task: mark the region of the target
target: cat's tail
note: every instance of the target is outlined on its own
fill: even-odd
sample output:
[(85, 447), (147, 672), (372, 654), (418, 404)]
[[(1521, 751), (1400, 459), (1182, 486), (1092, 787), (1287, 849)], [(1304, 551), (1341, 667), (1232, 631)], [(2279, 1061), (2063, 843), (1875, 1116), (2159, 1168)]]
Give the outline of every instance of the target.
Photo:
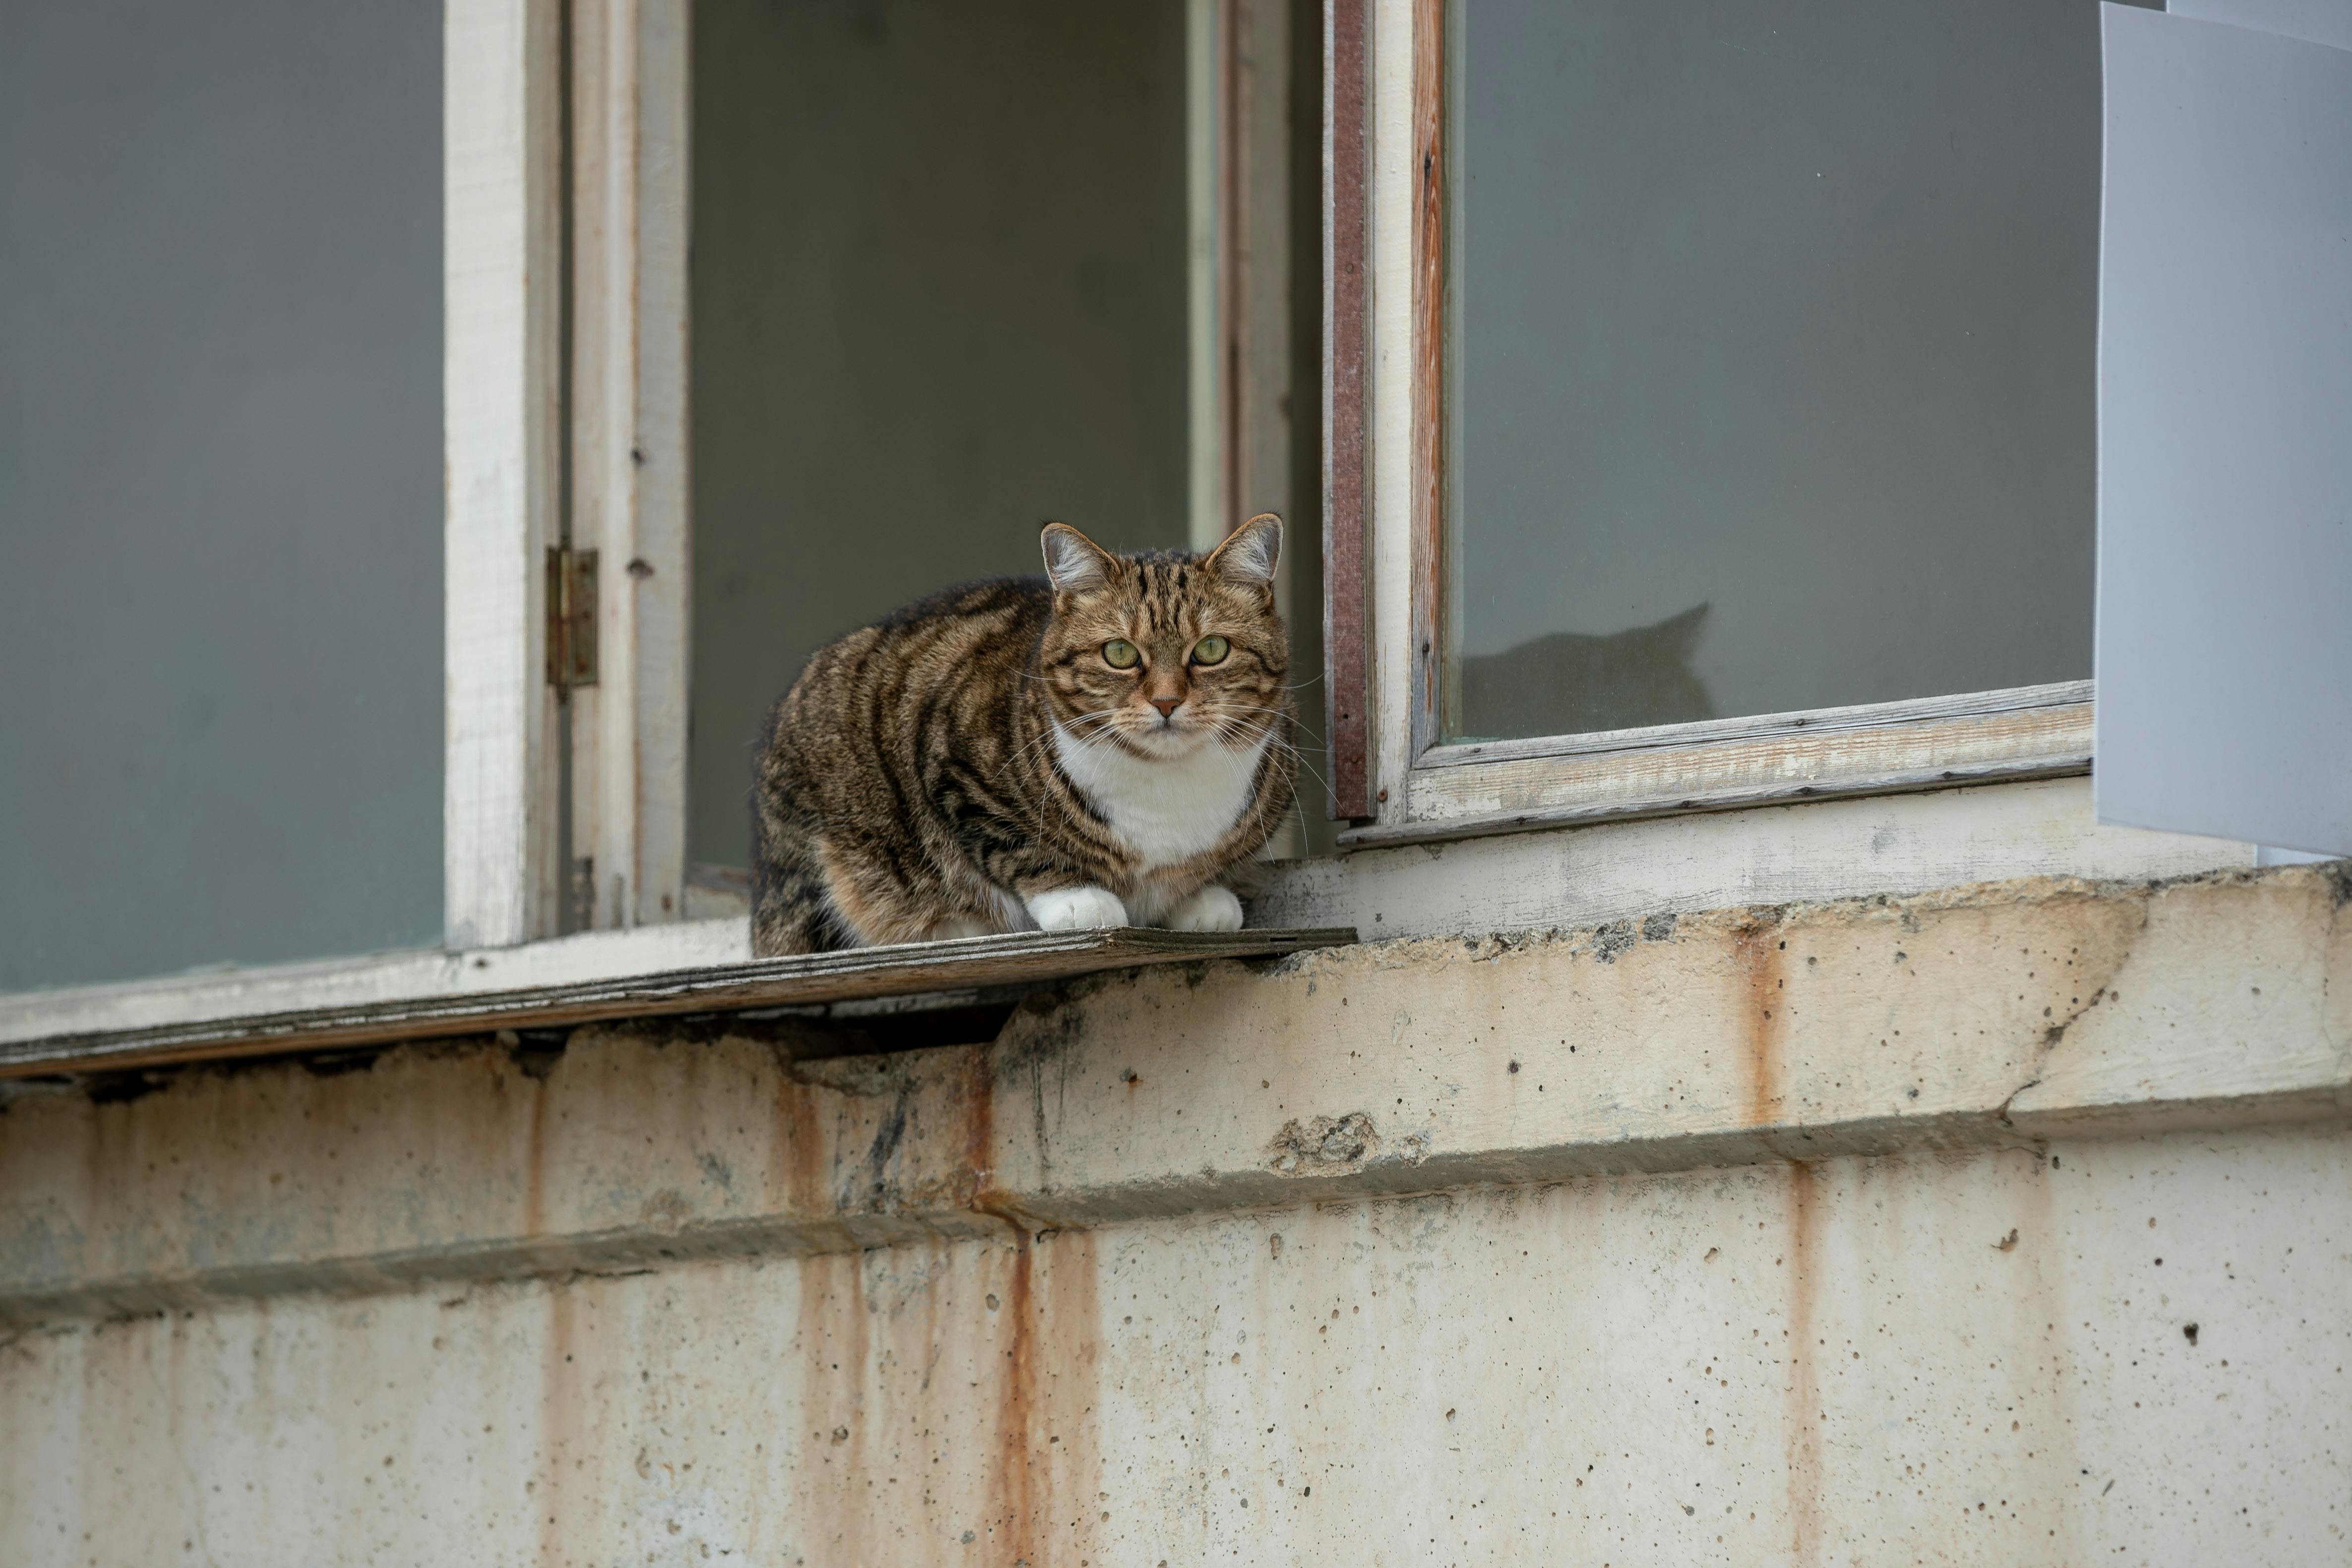
[(764, 744), (752, 797), (753, 841), (751, 935), (754, 956), (767, 957), (832, 951), (855, 945), (843, 938), (834, 915), (812, 828), (798, 803), (790, 772), (772, 742), (776, 721), (772, 719), (769, 742)]
[(832, 951), (849, 945), (837, 939), (823, 880), (803, 841), (798, 853), (772, 857), (763, 847), (755, 858), (751, 924), (753, 953), (760, 957)]

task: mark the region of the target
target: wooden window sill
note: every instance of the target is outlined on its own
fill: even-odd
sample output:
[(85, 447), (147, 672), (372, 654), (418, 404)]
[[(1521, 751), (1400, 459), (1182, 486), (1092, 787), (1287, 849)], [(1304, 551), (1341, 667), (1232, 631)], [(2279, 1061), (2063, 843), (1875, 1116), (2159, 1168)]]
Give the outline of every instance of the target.
[(526, 1028), (562, 1026), (612, 1018), (731, 1012), (1050, 983), (1108, 971), (1217, 959), (1272, 957), (1356, 942), (1352, 927), (1183, 933), (1143, 927), (1011, 934), (716, 964), (499, 991), (421, 988), (412, 994), (172, 1022), (0, 1037), (0, 1078), (97, 1072)]

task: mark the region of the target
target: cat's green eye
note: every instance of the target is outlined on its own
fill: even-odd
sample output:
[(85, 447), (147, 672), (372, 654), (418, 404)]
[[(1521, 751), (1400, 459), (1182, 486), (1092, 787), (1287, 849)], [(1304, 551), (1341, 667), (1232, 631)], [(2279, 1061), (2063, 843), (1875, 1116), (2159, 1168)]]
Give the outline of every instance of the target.
[(1139, 661), (1139, 652), (1133, 644), (1124, 639), (1113, 639), (1104, 645), (1101, 651), (1105, 662), (1112, 668), (1119, 669), (1134, 668)]
[(1191, 656), (1193, 663), (1204, 666), (1213, 666), (1224, 660), (1230, 652), (1230, 643), (1224, 637), (1213, 635), (1201, 639), (1195, 646)]

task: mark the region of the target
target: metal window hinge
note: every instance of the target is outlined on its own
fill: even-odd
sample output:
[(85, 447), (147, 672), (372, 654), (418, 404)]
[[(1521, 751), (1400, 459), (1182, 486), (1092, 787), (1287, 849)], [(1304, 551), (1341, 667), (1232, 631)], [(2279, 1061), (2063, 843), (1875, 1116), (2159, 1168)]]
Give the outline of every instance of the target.
[(570, 545), (549, 546), (546, 552), (547, 582), (546, 679), (561, 694), (575, 688), (597, 684), (597, 550), (574, 551)]

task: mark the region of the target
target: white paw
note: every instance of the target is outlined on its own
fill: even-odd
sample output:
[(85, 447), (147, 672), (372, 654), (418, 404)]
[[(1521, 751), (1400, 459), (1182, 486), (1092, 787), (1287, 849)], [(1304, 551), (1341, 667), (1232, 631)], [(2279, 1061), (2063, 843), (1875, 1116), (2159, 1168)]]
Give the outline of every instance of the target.
[(1084, 885), (1035, 894), (1025, 900), (1027, 909), (1041, 931), (1115, 928), (1131, 923), (1124, 905), (1115, 894), (1098, 886)]
[(1230, 931), (1241, 930), (1244, 922), (1243, 908), (1236, 895), (1223, 886), (1212, 884), (1202, 887), (1171, 910), (1165, 922), (1167, 929), (1181, 931)]

